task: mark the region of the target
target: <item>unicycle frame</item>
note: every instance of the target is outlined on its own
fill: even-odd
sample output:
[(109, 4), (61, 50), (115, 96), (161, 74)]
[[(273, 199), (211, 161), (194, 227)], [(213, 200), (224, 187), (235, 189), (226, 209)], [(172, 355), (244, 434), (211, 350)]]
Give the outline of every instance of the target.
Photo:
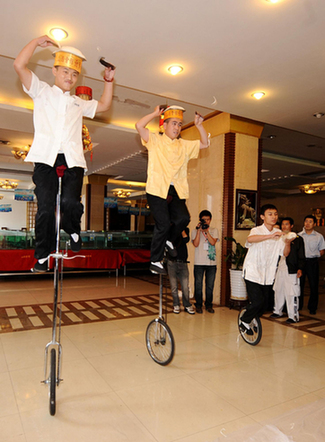
[(52, 328), (52, 340), (46, 344), (44, 358), (44, 379), (42, 383), (49, 385), (50, 407), (50, 414), (54, 415), (56, 410), (55, 397), (55, 389), (63, 380), (61, 377), (62, 359), (61, 330), (62, 308), (63, 274), (63, 259), (72, 259), (78, 257), (85, 257), (80, 255), (76, 255), (72, 257), (68, 257), (68, 241), (66, 244), (66, 249), (64, 254), (60, 249), (60, 229), (61, 213), (62, 179), (66, 167), (61, 166), (56, 169), (58, 177), (58, 190), (56, 200), (56, 245), (55, 252), (49, 255), (55, 260), (54, 271), (54, 296), (53, 305)]
[[(60, 211), (62, 187), (62, 177), (58, 176), (58, 191), (56, 201), (56, 252), (50, 255), (55, 260), (54, 273), (54, 296), (53, 305), (52, 328), (52, 338), (50, 342), (48, 342), (45, 348), (44, 365), (44, 379), (43, 383), (48, 384), (50, 383), (50, 378), (51, 374), (48, 369), (49, 363), (49, 348), (57, 348), (57, 362), (56, 385), (58, 386), (63, 379), (60, 378), (61, 368), (62, 345), (61, 344), (61, 324), (62, 302), (63, 263), (63, 259), (67, 256), (67, 250), (65, 256), (60, 250)], [(60, 292), (60, 300), (59, 311), (58, 309), (59, 294)]]

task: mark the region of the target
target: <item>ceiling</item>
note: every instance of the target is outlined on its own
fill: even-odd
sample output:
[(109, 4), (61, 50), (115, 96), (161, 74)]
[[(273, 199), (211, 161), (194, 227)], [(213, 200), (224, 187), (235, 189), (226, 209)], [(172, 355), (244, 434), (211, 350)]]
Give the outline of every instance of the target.
[[(92, 161), (87, 152), (88, 174), (97, 173), (132, 181), (145, 181), (147, 158), (134, 127), (136, 121), (153, 110), (157, 104), (179, 104), (186, 108), (184, 124), (192, 122), (195, 110), (206, 116), (214, 111), (222, 111), (266, 123), (263, 133), (263, 196), (268, 197), (299, 192), (298, 187), (304, 184), (325, 182), (325, 118), (315, 118), (313, 114), (325, 112), (325, 25), (325, 0), (281, 0), (275, 4), (262, 0), (184, 0), (159, 2), (154, 0), (93, 1), (89, 3), (84, 0), (28, 1), (16, 0), (1, 5), (0, 50), (0, 140), (9, 141), (10, 145), (0, 144), (0, 179), (16, 179), (21, 188), (31, 188), (32, 165), (15, 159), (10, 151), (15, 147), (23, 147), (31, 143), (33, 138), (32, 102), (22, 89), (12, 65), (14, 59), (24, 45), (34, 38), (47, 33), (53, 26), (60, 26), (68, 31), (69, 37), (63, 44), (79, 48), (87, 57), (78, 84), (92, 87), (94, 98), (99, 98), (102, 90), (102, 66), (97, 62), (102, 55), (117, 67), (115, 78), (114, 97), (111, 109), (94, 120), (85, 121), (95, 144)], [(43, 80), (53, 84), (51, 50), (39, 48), (32, 57), (30, 67)], [(181, 64), (185, 70), (177, 76), (168, 75), (167, 67), (174, 63)], [(263, 90), (266, 95), (259, 101), (251, 97), (252, 92)], [(149, 127), (156, 131), (158, 122), (154, 121)]]

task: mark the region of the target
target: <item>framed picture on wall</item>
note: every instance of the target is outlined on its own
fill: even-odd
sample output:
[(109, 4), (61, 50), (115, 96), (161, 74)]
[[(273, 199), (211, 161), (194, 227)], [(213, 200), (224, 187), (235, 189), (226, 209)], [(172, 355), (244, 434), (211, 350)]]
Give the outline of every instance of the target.
[(316, 218), (316, 225), (319, 226), (323, 226), (325, 225), (324, 221), (325, 215), (325, 208), (314, 208), (313, 210), (312, 208), (312, 213)]
[(235, 225), (235, 230), (249, 230), (256, 226), (256, 217), (257, 191), (238, 189), (236, 189), (236, 202)]

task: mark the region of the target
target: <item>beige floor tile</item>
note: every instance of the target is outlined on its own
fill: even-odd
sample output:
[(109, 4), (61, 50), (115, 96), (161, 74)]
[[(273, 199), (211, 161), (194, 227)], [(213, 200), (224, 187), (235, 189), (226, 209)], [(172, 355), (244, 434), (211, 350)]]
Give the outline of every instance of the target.
[(26, 439), (24, 433), (23, 427), (21, 421), (20, 415), (18, 413), (4, 417), (0, 417), (0, 434), (1, 442), (26, 442)]
[(174, 365), (187, 373), (193, 373), (193, 372), (206, 370), (221, 365), (237, 362), (237, 358), (231, 353), (206, 342), (200, 339), (194, 339), (181, 342), (177, 342), (176, 349), (176, 353), (173, 362)]
[(93, 357), (88, 359), (93, 366), (114, 391), (127, 389), (143, 385), (147, 385), (153, 382), (157, 382), (177, 376), (183, 375), (185, 373), (177, 367), (173, 362), (166, 367), (158, 364), (152, 360), (143, 341), (143, 346), (137, 350), (111, 354), (99, 357)]
[(0, 335), (0, 373), (9, 371), (8, 370), (8, 368), (7, 364), (3, 347), (1, 337)]
[(243, 413), (222, 399), (220, 397), (199, 384), (188, 376), (181, 376), (157, 382), (141, 387), (119, 391), (118, 394), (137, 417), (146, 427), (155, 438), (160, 442), (167, 442), (176, 440), (183, 437), (209, 429), (222, 423), (243, 417)]
[(7, 371), (6, 373), (0, 373), (0, 418), (12, 415), (17, 414), (18, 411), (16, 402), (13, 388), (11, 382), (10, 375)]
[(111, 329), (97, 327), (96, 331), (92, 330), (92, 325), (88, 323), (88, 328), (83, 328), (79, 330), (75, 328), (73, 331), (65, 330), (65, 332), (73, 344), (85, 357), (93, 357), (113, 353), (117, 353), (137, 349), (142, 347), (139, 341), (133, 337), (131, 333), (128, 333), (118, 328), (111, 327)]
[(267, 408), (256, 413), (251, 414), (250, 418), (260, 423), (280, 416), (290, 411), (292, 411), (303, 406), (317, 401), (320, 397), (315, 394), (306, 394), (289, 401), (285, 402), (274, 407)]
[(177, 440), (177, 442), (215, 442), (217, 438), (224, 438), (225, 442), (227, 441), (228, 435), (235, 431), (237, 431), (248, 426), (256, 425), (255, 421), (249, 417), (245, 416), (247, 417), (242, 418), (229, 422), (223, 424), (195, 434)]
[[(63, 361), (62, 368), (60, 376), (63, 380), (56, 390), (56, 399), (58, 409), (62, 403), (75, 401), (79, 397), (87, 397), (91, 400), (92, 395), (102, 394), (111, 392), (112, 390), (90, 363), (84, 359), (74, 361)], [(44, 367), (40, 366), (36, 368), (12, 371), (11, 377), (17, 403), (20, 412), (26, 412), (30, 410), (42, 409), (47, 413), (49, 408), (49, 401), (48, 394), (49, 386), (40, 382), (44, 380)]]
[(321, 360), (294, 350), (286, 350), (286, 351), (269, 356), (265, 356), (254, 360), (252, 363), (259, 367), (259, 368), (276, 376), (283, 381), (291, 382), (303, 388), (308, 392), (312, 392), (325, 387), (325, 362)]
[[(266, 375), (265, 369), (262, 369), (252, 363), (244, 362), (232, 364), (224, 365), (202, 372), (191, 374), (191, 377), (217, 394), (231, 404), (244, 412), (248, 415), (261, 410), (281, 403), (290, 400), (307, 393), (306, 389), (288, 381), (284, 380), (270, 372)], [(278, 354), (282, 355), (282, 352)]]
[(156, 440), (125, 405), (115, 393), (105, 395), (93, 392), (91, 395), (80, 394), (75, 396), (73, 401), (58, 403), (57, 412), (54, 417), (49, 416), (47, 408), (33, 410), (29, 410), (21, 414), (22, 421), (26, 436), (26, 442), (65, 442), (70, 441), (87, 442), (91, 441), (102, 442), (156, 442)]

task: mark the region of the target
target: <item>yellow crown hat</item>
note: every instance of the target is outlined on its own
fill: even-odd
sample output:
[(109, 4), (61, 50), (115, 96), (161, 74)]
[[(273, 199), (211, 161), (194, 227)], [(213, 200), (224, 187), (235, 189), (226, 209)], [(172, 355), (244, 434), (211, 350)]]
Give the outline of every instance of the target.
[(76, 70), (79, 74), (81, 71), (82, 61), (86, 61), (85, 56), (78, 49), (71, 47), (65, 46), (55, 50), (51, 55), (55, 56), (54, 66), (61, 66), (70, 68)]
[(183, 120), (183, 113), (187, 110), (179, 106), (174, 105), (167, 107), (167, 108), (164, 112), (164, 119), (165, 121), (170, 118), (179, 118), (182, 122)]

